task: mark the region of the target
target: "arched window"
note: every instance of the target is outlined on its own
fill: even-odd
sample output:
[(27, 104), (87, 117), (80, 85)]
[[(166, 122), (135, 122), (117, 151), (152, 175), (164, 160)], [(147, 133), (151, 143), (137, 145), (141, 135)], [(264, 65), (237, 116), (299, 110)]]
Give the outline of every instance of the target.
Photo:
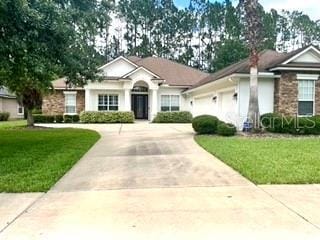
[(148, 88), (147, 87), (139, 86), (134, 86), (132, 90), (132, 92), (148, 92)]

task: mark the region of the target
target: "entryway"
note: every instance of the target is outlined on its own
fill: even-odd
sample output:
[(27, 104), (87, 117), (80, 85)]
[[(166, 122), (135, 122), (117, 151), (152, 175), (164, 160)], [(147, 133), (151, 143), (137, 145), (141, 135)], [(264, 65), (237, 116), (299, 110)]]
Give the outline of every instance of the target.
[(148, 119), (148, 95), (144, 94), (132, 94), (131, 100), (132, 106), (132, 110), (134, 113), (136, 119)]

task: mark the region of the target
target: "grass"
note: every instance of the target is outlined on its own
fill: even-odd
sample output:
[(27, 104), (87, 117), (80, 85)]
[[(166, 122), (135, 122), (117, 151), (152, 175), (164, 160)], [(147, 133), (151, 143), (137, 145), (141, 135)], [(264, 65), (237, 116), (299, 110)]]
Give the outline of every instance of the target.
[(1, 122), (0, 120), (0, 130), (10, 129), (14, 129), (25, 128), (27, 124), (27, 121), (25, 120), (11, 120), (9, 121), (5, 121)]
[(0, 192), (43, 192), (47, 191), (75, 164), (91, 147), (100, 137), (98, 133), (90, 130), (70, 129), (21, 129), (7, 130), (10, 128), (22, 127), (22, 122), (17, 123), (7, 122), (6, 124), (0, 123)]
[(229, 138), (212, 136), (196, 136), (195, 139), (202, 147), (239, 172), (248, 179), (257, 184), (303, 184), (320, 183), (320, 138), (311, 137), (299, 138), (255, 138), (233, 137)]

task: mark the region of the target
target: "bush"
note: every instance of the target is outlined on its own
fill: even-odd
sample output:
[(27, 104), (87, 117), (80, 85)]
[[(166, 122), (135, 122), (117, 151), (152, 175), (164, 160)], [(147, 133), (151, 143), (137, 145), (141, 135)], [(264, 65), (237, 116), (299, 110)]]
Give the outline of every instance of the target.
[(218, 125), (217, 132), (218, 135), (225, 136), (234, 136), (236, 134), (237, 130), (235, 126), (233, 124), (229, 123), (220, 122)]
[(63, 115), (56, 115), (55, 118), (55, 122), (58, 123), (63, 123), (64, 118)]
[(320, 134), (320, 116), (308, 117), (300, 117), (282, 116), (276, 113), (269, 113), (261, 116), (261, 121), (262, 127), (266, 130), (270, 132), (277, 133), (285, 133), (290, 134), (301, 135)]
[(0, 112), (0, 121), (8, 121), (9, 117), (10, 117), (10, 113), (8, 112)]
[(63, 116), (64, 122), (65, 123), (75, 123), (79, 122), (80, 118), (79, 115), (65, 115)]
[(33, 115), (37, 115), (42, 114), (42, 110), (40, 109), (33, 109), (32, 112)]
[(192, 115), (190, 112), (186, 111), (178, 111), (174, 112), (158, 112), (156, 116), (153, 121), (155, 123), (191, 123), (192, 121)]
[(35, 114), (34, 116), (33, 114), (34, 119), (34, 123), (54, 123), (55, 119), (55, 116), (53, 115), (49, 115)]
[(134, 121), (134, 113), (132, 112), (116, 111), (118, 112), (101, 112), (90, 111), (86, 112), (82, 112), (80, 115), (80, 121), (84, 123), (133, 123)]
[(192, 124), (193, 129), (199, 134), (213, 134), (217, 132), (217, 128), (220, 121), (219, 120), (217, 117), (209, 115), (200, 115), (202, 116), (198, 116), (193, 119)]

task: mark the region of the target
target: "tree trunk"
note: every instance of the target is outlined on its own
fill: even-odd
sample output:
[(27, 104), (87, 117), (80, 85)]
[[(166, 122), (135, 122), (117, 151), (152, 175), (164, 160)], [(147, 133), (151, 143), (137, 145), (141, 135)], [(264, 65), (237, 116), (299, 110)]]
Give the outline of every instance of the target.
[(249, 101), (248, 118), (249, 122), (253, 124), (252, 125), (253, 129), (257, 129), (256, 130), (260, 128), (260, 115), (259, 111), (258, 92), (258, 70), (257, 66), (252, 66), (250, 69), (250, 97)]
[(29, 127), (33, 127), (34, 125), (34, 119), (32, 113), (32, 109), (28, 109), (28, 108), (26, 109), (27, 113), (27, 126)]

